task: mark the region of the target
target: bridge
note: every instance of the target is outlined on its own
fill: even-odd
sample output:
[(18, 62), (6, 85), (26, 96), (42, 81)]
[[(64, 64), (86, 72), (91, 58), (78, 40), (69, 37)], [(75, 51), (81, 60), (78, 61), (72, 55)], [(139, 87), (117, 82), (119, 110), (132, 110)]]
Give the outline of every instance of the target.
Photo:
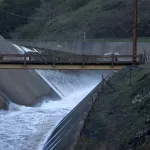
[[(82, 45), (82, 42), (75, 43), (75, 42), (69, 43), (71, 42), (56, 42), (33, 40), (14, 40), (10, 42), (17, 44), (18, 45), (23, 45), (31, 48), (46, 49), (52, 50), (50, 55), (45, 53), (43, 54), (33, 55), (35, 54), (13, 55), (13, 57), (23, 58), (19, 60), (17, 59), (13, 60), (4, 60), (5, 57), (12, 57), (12, 54), (6, 55), (1, 55), (0, 57), (2, 58), (0, 63), (0, 68), (29, 69), (100, 69), (104, 70), (107, 69), (112, 70), (110, 69), (116, 70), (124, 68), (125, 66), (132, 65), (136, 65), (142, 63), (144, 63), (146, 57), (139, 51), (137, 51), (138, 47), (137, 42), (137, 0), (134, 0), (134, 5), (133, 26), (133, 43), (130, 43), (133, 49), (131, 50), (125, 46), (129, 45), (129, 43), (127, 43), (119, 48), (119, 52), (122, 52), (122, 54), (118, 56), (117, 54), (117, 56), (113, 54), (108, 56), (104, 56), (108, 51), (113, 53), (116, 49), (116, 45), (114, 44), (104, 44), (99, 43), (98, 50), (97, 48), (96, 50), (96, 54), (92, 48), (98, 45), (98, 43), (93, 44), (92, 46), (90, 42), (88, 42), (84, 41)], [(65, 53), (65, 54), (60, 56), (56, 56), (56, 53), (52, 51), (66, 52)], [(101, 52), (99, 51), (103, 51), (103, 55), (102, 55), (97, 53), (97, 52)], [(68, 55), (67, 52), (71, 53), (73, 53)], [(137, 52), (141, 53), (139, 56)], [(143, 52), (143, 49), (140, 50)], [(113, 51), (112, 47), (114, 47)]]
[[(30, 39), (32, 40), (25, 40), (17, 39), (9, 40), (12, 44), (16, 44), (21, 46), (25, 46), (31, 49), (36, 47), (37, 51), (33, 53), (17, 54), (1, 54), (0, 57), (1, 58), (0, 63), (0, 68), (7, 69), (79, 69), (86, 70), (86, 69), (90, 70), (94, 69), (95, 70), (99, 69), (102, 70), (118, 70), (131, 65), (137, 65), (145, 63), (146, 59), (146, 53), (142, 53), (145, 51), (149, 54), (149, 49), (150, 43), (137, 43), (136, 27), (137, 23), (136, 17), (136, 6), (134, 9), (134, 14), (133, 37), (133, 42), (101, 42), (94, 42), (86, 41), (82, 42), (76, 41), (45, 41)], [(106, 55), (111, 52), (113, 54)], [(117, 51), (120, 54), (116, 54)]]
[[(69, 41), (52, 41), (28, 40), (23, 40), (17, 39), (19, 40), (8, 40), (13, 44), (20, 45), (20, 47), (24, 46), (30, 48), (31, 50), (36, 48), (38, 52), (31, 53), (31, 52), (23, 54), (1, 54), (0, 57), (5, 58), (10, 58), (8, 59), (2, 59), (0, 62), (0, 68), (23, 69), (69, 69), (96, 70), (118, 70), (131, 65), (137, 65), (145, 63), (146, 59), (146, 55), (149, 54), (149, 49), (150, 43), (138, 43), (136, 46), (136, 53), (135, 51), (135, 47), (133, 51), (133, 42), (92, 42), (86, 41), (82, 42), (74, 41), (75, 42)], [(13, 58), (13, 60), (10, 59)]]
[[(58, 56), (54, 53), (41, 53), (41, 54), (37, 52), (28, 52), (24, 54), (0, 54), (0, 69), (58, 69), (56, 70), (63, 69), (73, 69), (71, 70), (78, 69), (87, 70), (91, 69), (96, 70), (118, 70), (124, 68), (124, 67), (132, 65), (132, 55), (113, 55), (115, 54), (109, 55), (77, 55), (73, 54), (59, 55)], [(136, 64), (140, 64), (144, 63), (145, 59), (144, 55), (140, 54), (141, 55), (137, 55), (137, 60)]]

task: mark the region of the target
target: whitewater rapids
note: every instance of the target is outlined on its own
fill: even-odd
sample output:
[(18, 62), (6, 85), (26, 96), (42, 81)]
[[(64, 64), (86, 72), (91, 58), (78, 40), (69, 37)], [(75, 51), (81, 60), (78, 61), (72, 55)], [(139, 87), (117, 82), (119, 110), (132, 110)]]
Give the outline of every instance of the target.
[(42, 146), (50, 134), (50, 133), (63, 117), (70, 112), (72, 108), (76, 106), (86, 95), (93, 87), (94, 89), (94, 85), (82, 91), (75, 92), (74, 94), (64, 98), (60, 101), (51, 101), (43, 103), (40, 107), (36, 108), (27, 107), (15, 105), (14, 109), (12, 105), (13, 110), (9, 110), (9, 111), (10, 112), (1, 114), (0, 119), (1, 122), (0, 127), (0, 150), (33, 150), (42, 149)]
[[(101, 71), (93, 72), (95, 71), (82, 71), (75, 73), (72, 71), (60, 71), (50, 70), (52, 71), (44, 70), (36, 70), (37, 73), (45, 80), (46, 84), (49, 84), (61, 98), (61, 99), (57, 101), (53, 101), (52, 99), (48, 98), (41, 99), (41, 104), (36, 107), (27, 107), (14, 104), (10, 103), (9, 107), (9, 111), (0, 111), (0, 150), (41, 150), (44, 144), (57, 124), (85, 97), (101, 80), (101, 74), (108, 74)], [(18, 49), (20, 53), (24, 53), (24, 51), (29, 51), (31, 50), (26, 48), (13, 45)]]
[[(8, 112), (0, 111), (0, 123), (1, 121), (0, 128), (0, 150), (42, 150), (43, 146), (50, 134), (58, 123), (85, 97), (99, 82), (93, 77), (93, 82), (91, 77), (87, 77), (87, 73), (82, 73), (86, 76), (77, 77), (77, 79), (75, 75), (70, 76), (71, 82), (65, 80), (60, 84), (59, 80), (63, 78), (67, 79), (69, 75), (65, 73), (60, 72), (46, 71), (38, 71), (39, 74), (45, 78), (45, 81), (49, 83), (49, 78), (56, 77), (54, 78), (58, 79), (52, 82), (63, 95), (62, 99), (58, 101), (54, 101), (47, 98), (40, 100), (44, 103), (37, 107), (29, 107), (21, 106), (14, 104), (10, 104), (10, 108)], [(77, 81), (73, 80), (75, 77)], [(88, 79), (89, 78), (89, 83)]]

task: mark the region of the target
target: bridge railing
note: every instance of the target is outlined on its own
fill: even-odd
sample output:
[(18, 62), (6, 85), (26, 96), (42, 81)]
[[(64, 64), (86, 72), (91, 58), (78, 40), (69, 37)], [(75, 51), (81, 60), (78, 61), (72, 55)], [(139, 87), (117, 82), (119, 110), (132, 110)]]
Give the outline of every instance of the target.
[(74, 147), (81, 130), (82, 130), (84, 123), (85, 120), (88, 114), (91, 109), (92, 105), (94, 102), (99, 96), (100, 87), (101, 83), (100, 83), (75, 107), (63, 120), (59, 123), (51, 134), (44, 146), (43, 149), (44, 150), (52, 150), (50, 149), (57, 150), (61, 150), (65, 149), (69, 150), (73, 148)]
[[(77, 64), (84, 65), (97, 64), (108, 64), (112, 65), (125, 64), (132, 64), (132, 55), (113, 55), (115, 54), (109, 55), (61, 55), (61, 56), (54, 53), (48, 54), (40, 54), (36, 52), (27, 52), (29, 53), (21, 54), (0, 54), (0, 62), (1, 64), (6, 63), (10, 63), (10, 64), (14, 63), (17, 64), (17, 63), (26, 65), (27, 64), (51, 64), (55, 66), (55, 65), (60, 64), (71, 64), (69, 65)], [(137, 55), (137, 64), (144, 63), (145, 59), (145, 56), (141, 54), (142, 55)]]

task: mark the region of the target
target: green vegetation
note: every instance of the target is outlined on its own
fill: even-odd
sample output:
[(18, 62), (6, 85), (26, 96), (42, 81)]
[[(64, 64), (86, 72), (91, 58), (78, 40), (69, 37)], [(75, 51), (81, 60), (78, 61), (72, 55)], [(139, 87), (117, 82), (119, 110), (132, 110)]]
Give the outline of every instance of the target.
[(35, 11), (37, 7), (40, 7), (40, 0), (3, 0), (0, 4), (0, 34), (4, 35), (7, 39), (8, 38), (10, 37), (9, 33), (19, 27), (23, 25), (28, 23), (28, 18), (26, 17), (32, 16)]
[[(83, 32), (86, 32), (86, 37), (89, 39), (112, 38), (128, 38), (132, 36), (133, 1), (131, 0), (83, 0), (21, 0), (23, 1), (15, 0), (5, 0), (0, 4), (0, 8), (1, 8), (7, 11), (23, 16), (29, 17), (33, 17), (35, 19), (27, 18), (22, 18), (15, 16), (13, 16), (0, 10), (0, 16), (1, 20), (0, 25), (0, 34), (6, 37), (21, 38), (37, 38), (49, 40), (56, 39), (83, 39)], [(138, 3), (139, 14), (138, 21), (138, 37), (146, 37), (150, 36), (150, 18), (149, 20), (150, 8), (149, 10), (150, 1), (144, 0)]]
[(76, 150), (97, 150), (101, 149), (106, 150), (130, 150), (128, 149), (137, 150), (150, 150), (150, 86), (149, 88), (150, 80), (150, 65), (144, 65), (144, 66), (133, 69), (131, 75), (132, 75), (131, 82), (132, 83), (130, 86), (130, 74), (129, 67), (116, 73), (107, 81), (112, 84), (116, 91), (114, 91), (107, 85), (105, 85), (105, 92), (100, 93), (99, 100), (96, 101), (87, 119), (77, 146)]

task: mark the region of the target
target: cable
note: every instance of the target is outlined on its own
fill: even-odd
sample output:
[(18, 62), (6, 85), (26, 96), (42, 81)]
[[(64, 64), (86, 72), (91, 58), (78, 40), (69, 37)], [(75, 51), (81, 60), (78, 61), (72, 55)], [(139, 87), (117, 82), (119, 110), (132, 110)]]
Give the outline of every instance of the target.
[[(36, 20), (40, 20), (51, 19), (51, 17), (46, 18), (38, 17), (40, 18), (31, 17), (27, 17), (13, 13), (5, 10), (0, 7), (0, 10), (10, 15), (21, 18), (31, 19)], [(49, 12), (51, 13), (57, 10), (60, 6), (61, 2), (51, 11)]]
[(41, 18), (27, 17), (23, 16), (9, 12), (1, 8), (0, 9), (0, 10), (10, 15), (21, 18), (31, 19), (35, 20), (39, 20), (50, 19), (48, 18)]

